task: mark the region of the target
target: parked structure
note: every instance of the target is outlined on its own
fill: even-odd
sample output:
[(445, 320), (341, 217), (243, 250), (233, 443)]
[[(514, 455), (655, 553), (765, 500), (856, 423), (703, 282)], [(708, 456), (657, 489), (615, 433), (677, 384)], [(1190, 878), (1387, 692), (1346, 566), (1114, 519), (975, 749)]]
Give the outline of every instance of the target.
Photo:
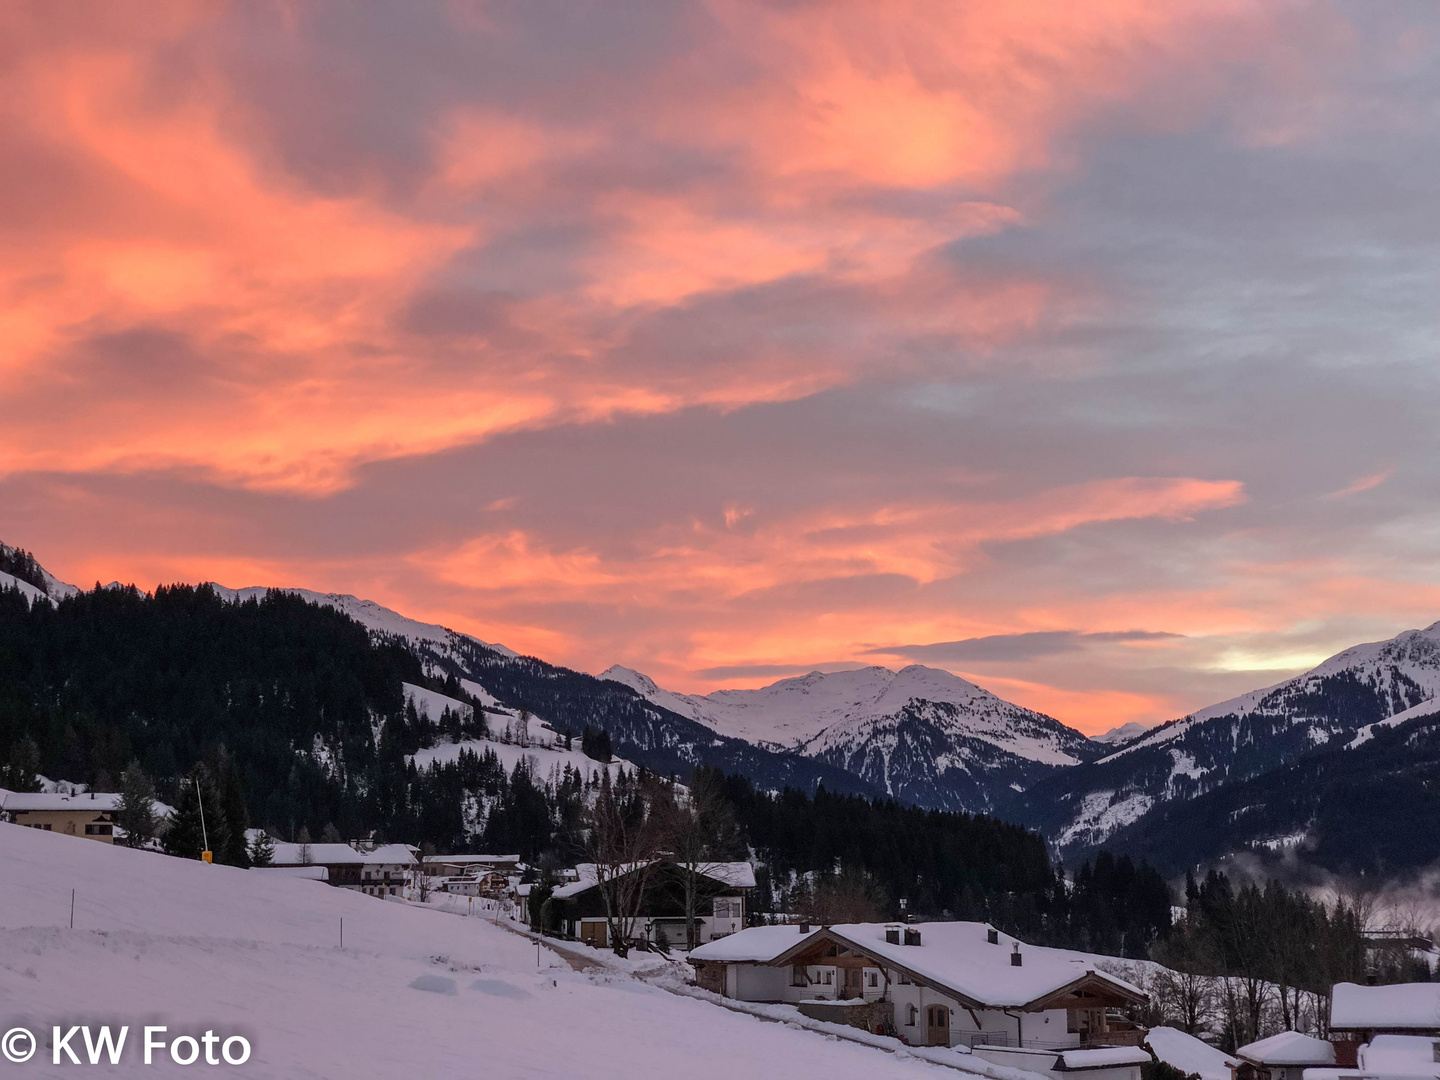
[(1335, 1066), (1337, 1058), (1335, 1045), (1331, 1042), (1291, 1030), (1240, 1047), (1235, 1053), (1241, 1062), (1231, 1069), (1235, 1080), (1302, 1080), (1306, 1068)]
[[(748, 862), (707, 863), (698, 872), (665, 860), (632, 868), (626, 873), (648, 872), (651, 876), (641, 911), (635, 921), (634, 940), (651, 946), (684, 949), (687, 945), (684, 876), (696, 873), (696, 940), (703, 943), (741, 932), (745, 924), (745, 896), (755, 884), (754, 870)], [(607, 910), (595, 864), (582, 864), (575, 868), (575, 880), (557, 886), (547, 903), (544, 918), (547, 929), (601, 948), (611, 946)]]
[(275, 867), (319, 866), (325, 868), (329, 884), (374, 896), (400, 895), (409, 882), (409, 874), (418, 866), (417, 849), (401, 844), (375, 845), (367, 841), (355, 841), (348, 843), (276, 844), (270, 864)]
[(16, 824), (41, 830), (77, 836), (109, 844), (114, 844), (115, 812), (121, 797), (118, 793), (102, 793), (90, 792), (75, 794), (9, 792), (4, 794), (0, 807), (5, 818)]
[[(1137, 1048), (1145, 1033), (1119, 1013), (1149, 1000), (1142, 990), (1095, 967), (1092, 957), (1070, 951), (1030, 946), (983, 923), (939, 922), (907, 926), (895, 924), (854, 924), (829, 927), (759, 926), (698, 948), (689, 955), (699, 985), (722, 995), (750, 1001), (795, 1003), (807, 1012), (893, 1034), (910, 1044), (977, 1047), (1001, 1063), (1041, 1071), (1103, 1067), (1086, 1059), (1042, 1067), (1016, 1061), (1000, 1049), (1055, 1051), (1122, 1044), (1134, 1049), (1133, 1060), (1103, 1066), (1128, 1070), (1150, 1056)], [(867, 1013), (852, 1002), (880, 1005)]]

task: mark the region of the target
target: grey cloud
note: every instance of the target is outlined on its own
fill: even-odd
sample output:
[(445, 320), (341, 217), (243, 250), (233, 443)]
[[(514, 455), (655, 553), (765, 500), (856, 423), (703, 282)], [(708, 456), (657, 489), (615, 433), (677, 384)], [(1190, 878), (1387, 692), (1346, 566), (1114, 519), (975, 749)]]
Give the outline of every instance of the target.
[(1081, 650), (1093, 644), (1169, 639), (1183, 636), (1174, 633), (1151, 631), (1131, 631), (1086, 633), (1066, 630), (997, 635), (918, 645), (897, 645), (865, 650), (865, 654), (901, 656), (924, 662), (1007, 661), (1023, 661)]

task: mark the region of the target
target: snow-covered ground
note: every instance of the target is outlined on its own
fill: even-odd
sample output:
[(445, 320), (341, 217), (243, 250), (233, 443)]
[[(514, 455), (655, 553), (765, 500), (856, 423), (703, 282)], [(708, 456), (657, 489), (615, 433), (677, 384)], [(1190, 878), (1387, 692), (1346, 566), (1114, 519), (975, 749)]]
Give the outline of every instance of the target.
[(573, 767), (583, 776), (588, 778), (601, 772), (622, 768), (628, 773), (636, 771), (638, 767), (627, 760), (616, 758), (606, 765), (584, 755), (578, 747), (578, 740), (572, 742), (573, 749), (567, 750), (546, 741), (533, 741), (529, 747), (488, 739), (443, 744), (420, 750), (413, 756), (417, 768), (425, 768), (432, 762), (448, 763), (457, 760), (462, 750), (469, 750), (482, 758), (487, 750), (493, 751), (507, 771), (512, 771), (521, 759), (529, 758), (535, 775), (542, 778), (548, 777), (554, 769), (563, 772), (566, 765)]
[[(3, 1066), (18, 1076), (63, 1076), (46, 1045), (53, 1025), (130, 1026), (117, 1073), (145, 1075), (181, 1071), (161, 1050), (149, 1069), (142, 1063), (143, 1026), (166, 1026), (160, 1037), (243, 1034), (253, 1049), (237, 1075), (286, 1078), (481, 1075), (492, 1078), (729, 1078), (743, 1076), (895, 1078), (956, 1075), (920, 1061), (756, 1019), (628, 977), (620, 969), (580, 972), (551, 950), (479, 918), (371, 898), (316, 882), (193, 862), (0, 824), (0, 1013), (4, 1027), (34, 1030), (42, 1045), (28, 1064)], [(75, 889), (75, 929), (68, 928), (71, 890)], [(84, 1041), (77, 1035), (70, 1043), (86, 1061)]]

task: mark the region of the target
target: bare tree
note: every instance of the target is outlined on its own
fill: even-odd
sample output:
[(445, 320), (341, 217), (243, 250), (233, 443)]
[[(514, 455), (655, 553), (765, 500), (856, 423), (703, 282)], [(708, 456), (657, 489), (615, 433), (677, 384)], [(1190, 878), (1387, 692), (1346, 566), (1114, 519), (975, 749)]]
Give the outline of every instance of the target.
[(618, 784), (612, 784), (607, 770), (602, 776), (600, 787), (590, 811), (586, 848), (594, 867), (598, 888), (604, 905), (610, 946), (619, 957), (627, 956), (635, 936), (635, 929), (641, 914), (663, 835), (660, 816), (651, 812), (652, 793), (644, 782), (631, 783), (626, 791), (617, 791)]
[(852, 867), (844, 867), (836, 874), (812, 882), (798, 900), (798, 911), (811, 922), (827, 925), (881, 921), (888, 901), (883, 888), (868, 872)]
[(732, 808), (724, 796), (718, 777), (706, 770), (697, 769), (688, 792), (655, 801), (655, 809), (662, 811), (663, 843), (680, 874), (686, 929), (686, 949), (694, 949), (699, 943), (699, 917), (702, 905), (724, 892), (728, 886), (716, 876), (728, 865), (724, 857), (737, 841), (738, 833)]
[(313, 854), (310, 835), (306, 827), (302, 826), (297, 837), (297, 855), (299, 863), (307, 866), (313, 864)]

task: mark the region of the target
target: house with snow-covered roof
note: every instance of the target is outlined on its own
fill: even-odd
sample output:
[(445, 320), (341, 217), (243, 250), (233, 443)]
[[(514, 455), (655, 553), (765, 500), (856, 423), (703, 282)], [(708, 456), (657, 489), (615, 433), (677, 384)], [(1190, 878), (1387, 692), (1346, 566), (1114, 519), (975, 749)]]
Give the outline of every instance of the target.
[(379, 897), (399, 895), (410, 882), (410, 876), (418, 867), (417, 849), (404, 844), (376, 844), (366, 841), (355, 841), (351, 843), (277, 843), (271, 861), (273, 867), (319, 866), (326, 868), (328, 884)]
[(1235, 1052), (1240, 1061), (1232, 1070), (1235, 1080), (1303, 1080), (1304, 1071), (1309, 1068), (1334, 1066), (1337, 1060), (1336, 1047), (1332, 1042), (1290, 1030), (1239, 1047)]
[[(1136, 1067), (1150, 1055), (1137, 1047), (1144, 1033), (1117, 1014), (1148, 1001), (1146, 993), (1129, 983), (1096, 967), (1093, 956), (1030, 945), (981, 922), (935, 922), (913, 925), (871, 923), (813, 927), (807, 925), (756, 927), (698, 948), (688, 955), (699, 986), (725, 996), (751, 1001), (796, 1004), (805, 1014), (892, 1034), (913, 1045), (969, 1046), (1000, 1063), (1038, 1071)], [(1123, 1044), (1133, 1061), (1100, 1063), (1079, 1056), (1065, 1065), (1052, 1053)], [(1010, 1058), (1030, 1051), (1048, 1051), (1058, 1064), (1039, 1066)]]
[(613, 889), (613, 878), (643, 872), (649, 875), (638, 916), (634, 921), (634, 941), (657, 947), (684, 949), (688, 945), (685, 896), (687, 876), (694, 878), (696, 940), (704, 944), (744, 930), (746, 915), (746, 895), (756, 885), (753, 867), (747, 862), (705, 862), (689, 866), (663, 858), (609, 872), (604, 883), (597, 864), (587, 863), (574, 867), (574, 877), (554, 888), (543, 915), (545, 929), (599, 948), (610, 947), (610, 922), (603, 889)]
[(108, 844), (114, 844), (115, 814), (121, 800), (119, 793), (86, 792), (69, 794), (56, 792), (6, 792), (0, 798), (0, 813), (13, 823), (43, 831), (78, 836)]

